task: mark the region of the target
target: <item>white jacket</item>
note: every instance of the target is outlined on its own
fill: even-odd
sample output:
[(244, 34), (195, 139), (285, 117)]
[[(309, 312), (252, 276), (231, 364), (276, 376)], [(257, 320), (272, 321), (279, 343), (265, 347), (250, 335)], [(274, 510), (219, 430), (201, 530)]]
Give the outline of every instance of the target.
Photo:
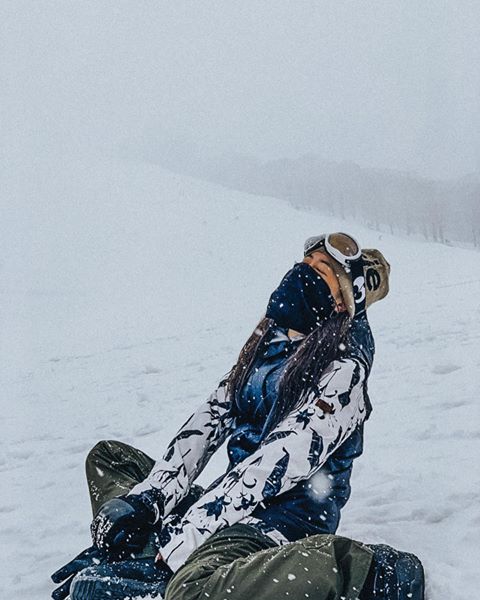
[[(266, 438), (255, 452), (228, 472), (188, 510), (181, 520), (169, 514), (184, 497), (213, 454), (231, 432), (233, 421), (228, 415), (230, 406), (224, 382), (186, 422), (169, 445), (164, 457), (156, 462), (148, 478), (133, 488), (130, 493), (139, 493), (151, 487), (160, 488), (166, 498), (162, 535), (166, 539), (160, 551), (163, 558), (174, 572), (186, 561), (190, 554), (218, 530), (237, 523), (253, 523), (252, 512), (261, 502), (288, 490), (301, 481), (309, 478), (320, 469), (327, 459), (366, 418), (365, 380), (367, 375), (364, 363), (354, 358), (345, 358), (333, 362), (324, 372), (319, 384), (319, 394), (308, 397), (303, 405), (289, 414)], [(274, 531), (269, 534), (278, 544), (286, 541), (280, 533)], [(332, 408), (326, 413), (320, 406), (325, 402)]]

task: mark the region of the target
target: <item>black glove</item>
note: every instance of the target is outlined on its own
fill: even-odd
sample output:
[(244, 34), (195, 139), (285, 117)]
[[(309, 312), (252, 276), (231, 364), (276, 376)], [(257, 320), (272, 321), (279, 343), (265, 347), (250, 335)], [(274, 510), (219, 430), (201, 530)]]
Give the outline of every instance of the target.
[(81, 572), (74, 580), (71, 587), (71, 597), (77, 599), (101, 599), (106, 600), (135, 598), (140, 597), (164, 598), (166, 589), (169, 581), (174, 574), (169, 567), (163, 563), (157, 563), (151, 555), (147, 558), (126, 559), (118, 562), (104, 563), (99, 566), (88, 568)]
[(109, 558), (113, 558), (117, 560), (126, 558), (142, 550), (147, 540), (153, 525), (160, 523), (163, 514), (164, 498), (161, 492), (152, 488), (141, 493), (123, 496), (109, 500), (102, 506), (91, 524), (91, 531), (93, 543), (101, 550), (108, 554)]
[(85, 568), (97, 564), (104, 562), (105, 558), (104, 553), (94, 546), (91, 546), (82, 552), (68, 563), (51, 575), (52, 581), (57, 584), (62, 584), (51, 593), (54, 600), (65, 600), (69, 594), (71, 582), (75, 575)]

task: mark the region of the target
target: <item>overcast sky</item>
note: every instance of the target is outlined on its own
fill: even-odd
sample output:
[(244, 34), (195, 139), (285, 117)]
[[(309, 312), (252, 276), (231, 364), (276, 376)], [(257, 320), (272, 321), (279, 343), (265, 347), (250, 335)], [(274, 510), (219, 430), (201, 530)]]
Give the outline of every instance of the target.
[(412, 170), (431, 177), (457, 177), (480, 168), (480, 4), (477, 0), (361, 0), (353, 1), (221, 0), (164, 1), (80, 0), (0, 0), (2, 131), (2, 144), (15, 155), (109, 149), (113, 152), (127, 140), (150, 137), (181, 141), (211, 153), (238, 151), (264, 158), (294, 157), (309, 151), (331, 160), (351, 160), (365, 166)]

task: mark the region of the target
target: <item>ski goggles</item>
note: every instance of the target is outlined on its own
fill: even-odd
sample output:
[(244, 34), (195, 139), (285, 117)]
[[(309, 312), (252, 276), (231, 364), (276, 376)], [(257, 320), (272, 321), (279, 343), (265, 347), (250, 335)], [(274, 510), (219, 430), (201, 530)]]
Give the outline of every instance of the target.
[(356, 239), (349, 235), (338, 231), (337, 233), (325, 234), (308, 238), (304, 245), (304, 257), (317, 250), (323, 250), (345, 267), (350, 267), (352, 263), (358, 260), (361, 255), (361, 249), (359, 244)]

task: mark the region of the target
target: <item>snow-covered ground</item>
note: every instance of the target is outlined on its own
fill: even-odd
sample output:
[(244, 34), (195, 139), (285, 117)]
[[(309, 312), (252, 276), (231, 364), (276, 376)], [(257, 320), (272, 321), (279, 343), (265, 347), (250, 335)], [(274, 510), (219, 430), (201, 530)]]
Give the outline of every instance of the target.
[[(480, 524), (478, 369), (480, 273), (478, 253), (379, 234), (311, 212), (299, 212), (280, 200), (250, 196), (168, 173), (155, 166), (103, 160), (93, 161), (50, 159), (21, 174), (16, 169), (3, 185), (0, 230), (0, 290), (2, 373), (1, 494), (0, 597), (10, 600), (40, 600), (50, 596), (49, 574), (89, 543), (89, 505), (82, 466), (87, 452), (99, 439), (121, 439), (159, 457), (175, 430), (232, 365), (243, 342), (261, 316), (271, 290), (300, 255), (304, 238), (326, 230), (346, 229), (358, 235), (365, 247), (380, 247), (392, 265), (391, 294), (369, 311), (378, 353), (369, 384), (374, 411), (366, 429), (366, 453), (355, 463), (352, 496), (342, 515), (341, 533), (369, 542), (385, 542), (419, 554), (427, 568), (429, 600), (476, 600), (480, 589), (478, 535)], [(202, 476), (203, 483), (225, 464), (224, 457), (217, 457)]]

